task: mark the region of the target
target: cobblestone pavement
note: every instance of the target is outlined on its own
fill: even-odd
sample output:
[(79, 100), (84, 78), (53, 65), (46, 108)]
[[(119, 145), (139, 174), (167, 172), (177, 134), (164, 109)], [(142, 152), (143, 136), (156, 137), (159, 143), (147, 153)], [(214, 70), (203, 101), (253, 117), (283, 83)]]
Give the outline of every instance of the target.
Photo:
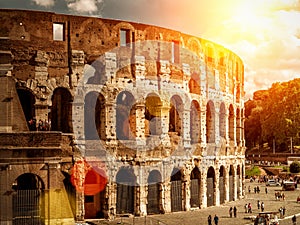
[[(219, 218), (219, 225), (223, 225), (227, 224), (234, 225), (240, 225), (253, 224), (250, 219), (245, 219), (245, 217), (256, 216), (259, 211), (257, 208), (257, 200), (259, 200), (265, 204), (265, 211), (277, 211), (281, 206), (286, 208), (285, 218), (279, 220), (280, 225), (292, 225), (291, 217), (296, 214), (297, 216), (298, 224), (300, 224), (300, 203), (296, 203), (297, 196), (300, 195), (300, 189), (293, 191), (285, 191), (285, 200), (275, 200), (275, 192), (281, 191), (281, 187), (268, 187), (268, 194), (265, 193), (265, 184), (263, 183), (252, 182), (246, 181), (246, 190), (247, 192), (245, 198), (234, 202), (226, 203), (220, 206), (215, 206), (203, 209), (198, 209), (193, 211), (183, 212), (176, 212), (164, 214), (148, 216), (143, 218), (139, 217), (131, 218), (118, 218), (114, 221), (94, 221), (95, 224), (110, 224), (112, 225), (117, 224), (152, 225), (206, 225), (208, 215), (212, 215), (212, 217), (216, 214)], [(235, 206), (238, 208), (237, 218), (229, 218), (229, 208)], [(251, 202), (253, 211), (252, 213), (245, 213), (244, 205)], [(255, 186), (259, 186), (261, 191), (255, 194), (254, 189)], [(248, 193), (248, 188), (250, 186), (252, 192)]]

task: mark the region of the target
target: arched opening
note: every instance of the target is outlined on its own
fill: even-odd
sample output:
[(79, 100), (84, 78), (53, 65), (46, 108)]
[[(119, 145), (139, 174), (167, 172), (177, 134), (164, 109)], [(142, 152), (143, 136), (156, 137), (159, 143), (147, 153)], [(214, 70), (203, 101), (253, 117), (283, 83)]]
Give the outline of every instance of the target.
[(40, 225), (44, 224), (45, 220), (45, 205), (43, 196), (45, 187), (43, 182), (41, 178), (34, 174), (30, 173), (26, 173), (21, 175), (17, 178), (13, 184), (12, 188), (17, 192), (12, 196), (13, 204), (13, 225), (26, 224), (35, 224)]
[(169, 121), (169, 132), (176, 132), (179, 137), (181, 134), (182, 125), (183, 107), (183, 103), (180, 97), (176, 95), (172, 97), (170, 102)]
[(200, 186), (201, 180), (201, 174), (198, 168), (196, 167), (192, 170), (190, 178), (191, 181), (190, 186), (190, 203), (191, 207), (199, 207), (200, 205), (200, 192), (201, 184)]
[(85, 199), (84, 200), (85, 214), (85, 218), (87, 219), (104, 218), (105, 202), (105, 189), (107, 181), (104, 171), (98, 168), (94, 168), (89, 170), (85, 177), (84, 188)]
[(69, 91), (65, 88), (56, 88), (53, 93), (52, 99), (51, 116), (51, 130), (54, 131), (60, 131), (64, 133), (72, 133), (72, 102), (73, 100), (71, 95)]
[(207, 176), (207, 207), (212, 206), (215, 204), (215, 187), (216, 189), (215, 182), (215, 172), (213, 167), (211, 167), (208, 169)]
[(225, 176), (226, 172), (225, 171), (225, 167), (223, 166), (221, 166), (219, 170), (219, 186), (220, 200), (220, 204), (225, 203), (226, 192), (225, 185)]
[(158, 96), (154, 95), (149, 95), (146, 97), (145, 116), (145, 136), (154, 135), (160, 135), (161, 133), (161, 108), (162, 104), (160, 99)]
[(193, 100), (191, 104), (190, 115), (190, 129), (191, 143), (193, 144), (197, 143), (201, 143), (201, 137), (200, 133), (201, 129), (201, 115), (200, 106), (198, 102), (194, 100)]
[(214, 105), (212, 101), (210, 101), (207, 103), (206, 112), (206, 137), (207, 143), (215, 143), (215, 109)]
[(27, 121), (28, 127), (30, 131), (34, 131), (36, 130), (35, 111), (35, 97), (32, 92), (29, 89), (19, 88), (17, 90), (18, 95), (23, 111), (26, 121)]
[(126, 91), (122, 91), (124, 92), (119, 93), (117, 97), (116, 116), (116, 126), (117, 138), (120, 140), (127, 140), (134, 139), (136, 134), (136, 126), (135, 109), (134, 104), (135, 100), (132, 94)]
[(228, 118), (229, 122), (228, 120), (229, 128), (229, 137), (230, 141), (234, 141), (234, 110), (232, 105), (230, 105), (229, 110), (229, 116)]
[(85, 96), (84, 107), (84, 119), (85, 139), (88, 140), (105, 140), (105, 99), (103, 95), (96, 92), (90, 92)]
[(148, 188), (147, 203), (148, 201), (147, 208), (147, 214), (156, 214), (160, 213), (161, 209), (161, 184), (162, 180), (160, 172), (157, 170), (152, 170), (149, 175), (148, 178)]
[(174, 212), (178, 211), (182, 211), (182, 178), (181, 180), (182, 175), (180, 169), (176, 168), (174, 168), (172, 172), (171, 179), (171, 211)]
[(233, 165), (230, 165), (229, 176), (229, 201), (234, 201), (234, 185), (235, 187), (234, 180), (234, 169)]
[(133, 213), (134, 211), (134, 197), (136, 182), (136, 177), (132, 169), (123, 167), (124, 168), (121, 168), (117, 174), (116, 178), (117, 186), (117, 195), (116, 210), (117, 214)]
[(219, 123), (219, 134), (221, 138), (226, 139), (226, 111), (225, 104), (222, 102), (220, 106)]
[(200, 92), (200, 79), (199, 74), (193, 73), (190, 80), (189, 81), (189, 85), (188, 83), (189, 87), (190, 93), (198, 94), (199, 96)]

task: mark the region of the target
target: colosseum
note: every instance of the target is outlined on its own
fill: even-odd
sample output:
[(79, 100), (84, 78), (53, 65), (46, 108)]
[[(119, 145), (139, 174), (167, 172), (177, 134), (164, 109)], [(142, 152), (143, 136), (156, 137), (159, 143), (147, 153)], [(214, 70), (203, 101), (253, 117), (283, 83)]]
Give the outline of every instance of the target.
[(72, 224), (90, 219), (111, 219), (119, 215), (143, 216), (153, 214), (195, 210), (218, 205), (244, 197), (245, 162), (244, 119), (244, 66), (239, 56), (222, 46), (207, 40), (172, 30), (144, 24), (100, 18), (66, 15), (46, 12), (0, 9), (0, 52), (0, 107), (1, 111), (0, 118), (0, 224)]

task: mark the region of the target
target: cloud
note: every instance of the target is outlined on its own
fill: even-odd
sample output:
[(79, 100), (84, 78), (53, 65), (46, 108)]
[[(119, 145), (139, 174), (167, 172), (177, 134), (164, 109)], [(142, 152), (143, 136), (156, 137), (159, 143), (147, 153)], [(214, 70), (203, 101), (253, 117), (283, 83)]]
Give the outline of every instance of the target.
[(49, 7), (54, 6), (55, 2), (55, 0), (32, 0), (36, 5), (45, 7)]
[(103, 2), (102, 0), (67, 0), (68, 2), (68, 8), (73, 11), (79, 13), (84, 13), (93, 14), (96, 12), (97, 12), (99, 16), (101, 10), (101, 6)]

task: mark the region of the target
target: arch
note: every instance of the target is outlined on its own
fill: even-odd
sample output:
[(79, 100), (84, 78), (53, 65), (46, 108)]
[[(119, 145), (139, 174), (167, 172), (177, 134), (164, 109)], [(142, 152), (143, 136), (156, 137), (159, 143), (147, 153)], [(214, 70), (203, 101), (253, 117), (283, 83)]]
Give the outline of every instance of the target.
[(201, 52), (202, 52), (202, 47), (199, 39), (195, 37), (190, 37), (187, 42), (187, 47), (197, 55), (200, 56)]
[(157, 170), (153, 170), (149, 173), (148, 180), (148, 186), (147, 203), (148, 201), (147, 208), (147, 214), (156, 214), (160, 212), (161, 210), (161, 184), (162, 180), (161, 173)]
[(85, 218), (87, 219), (104, 218), (105, 202), (105, 189), (107, 181), (106, 177), (102, 176), (105, 173), (101, 170), (97, 168), (97, 172), (94, 168), (89, 170), (85, 177), (84, 186), (84, 191), (85, 197), (84, 201), (85, 211)]
[(225, 186), (226, 176), (225, 178), (226, 172), (225, 167), (222, 165), (219, 170), (219, 186), (220, 200), (220, 204), (225, 203), (226, 195), (226, 190)]
[(191, 79), (189, 81), (189, 89), (190, 93), (192, 93), (200, 95), (200, 78), (198, 73), (194, 73), (191, 75)]
[(201, 143), (201, 133), (200, 135), (201, 127), (201, 112), (199, 103), (195, 100), (194, 99), (191, 103), (190, 112), (190, 133), (191, 143), (193, 144), (197, 143)]
[(241, 134), (242, 130), (241, 125), (241, 117), (240, 110), (241, 109), (237, 108), (236, 113), (236, 143), (239, 145), (240, 144), (242, 135)]
[(171, 211), (174, 212), (178, 211), (182, 211), (182, 178), (182, 174), (179, 168), (174, 168), (172, 172), (171, 179)]
[(122, 167), (119, 171), (116, 176), (117, 188), (117, 197), (116, 208), (117, 214), (132, 213), (134, 212), (134, 197), (136, 182), (136, 177), (132, 168), (124, 167)]
[(59, 87), (54, 90), (52, 97), (51, 118), (51, 130), (54, 131), (60, 131), (64, 133), (72, 133), (72, 103), (73, 99), (72, 96), (67, 88), (66, 88)]
[(220, 106), (219, 121), (219, 133), (220, 137), (226, 139), (226, 110), (224, 102), (222, 102)]
[(35, 111), (35, 95), (29, 89), (25, 88), (17, 88), (17, 92), (23, 111), (24, 115), (28, 125), (28, 127), (30, 131), (34, 131), (36, 130)]
[(169, 121), (169, 132), (176, 132), (180, 137), (182, 129), (183, 111), (183, 104), (182, 99), (177, 95), (173, 95), (170, 101)]
[(117, 138), (120, 140), (127, 140), (134, 139), (135, 137), (136, 131), (135, 133), (136, 127), (135, 108), (134, 104), (135, 100), (133, 96), (130, 92), (126, 91), (123, 91), (118, 94), (117, 98), (116, 107), (116, 128)]
[(232, 104), (230, 104), (229, 109), (228, 123), (229, 125), (229, 137), (230, 141), (234, 141), (234, 109)]
[(97, 139), (105, 140), (105, 99), (103, 95), (98, 93), (99, 92), (92, 91), (94, 92), (90, 92), (85, 96), (84, 105), (84, 123), (85, 139), (88, 140), (99, 140)]
[(229, 201), (234, 201), (234, 191), (235, 185), (234, 180), (235, 176), (234, 169), (233, 165), (230, 165), (229, 176)]
[(190, 186), (190, 203), (191, 207), (200, 207), (200, 201), (201, 195), (200, 197), (201, 189), (201, 184), (200, 186), (201, 180), (201, 174), (197, 166), (192, 170), (190, 178), (191, 181)]
[(44, 224), (45, 217), (44, 212), (45, 207), (44, 196), (43, 198), (45, 186), (43, 181), (38, 175), (31, 173), (24, 173), (17, 178), (13, 184), (12, 189), (16, 190), (16, 194), (13, 195), (12, 199), (13, 225), (22, 224), (35, 224), (40, 225)]
[(215, 204), (215, 187), (216, 189), (215, 180), (215, 171), (213, 167), (212, 166), (208, 168), (207, 175), (207, 207), (212, 206)]
[(159, 96), (158, 96), (154, 94), (150, 94), (146, 97), (145, 112), (145, 136), (154, 135), (160, 135), (161, 133), (161, 108), (162, 104)]
[(211, 101), (210, 100), (207, 104), (206, 109), (206, 139), (207, 143), (214, 143), (215, 141), (215, 110), (214, 103)]

